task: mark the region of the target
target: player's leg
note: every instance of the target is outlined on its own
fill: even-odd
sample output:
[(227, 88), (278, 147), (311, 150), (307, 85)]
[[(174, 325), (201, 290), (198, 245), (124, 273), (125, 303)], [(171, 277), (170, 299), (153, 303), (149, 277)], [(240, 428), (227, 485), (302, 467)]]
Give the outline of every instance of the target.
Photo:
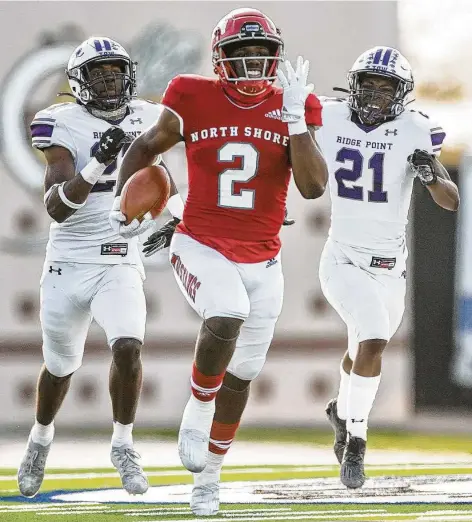
[(182, 234), (175, 234), (170, 249), (170, 259), (178, 285), (188, 302), (203, 320), (197, 340), (191, 379), (191, 395), (184, 411), (180, 428), (178, 445), (180, 457), (184, 466), (192, 472), (201, 472), (206, 465), (211, 426), (215, 410), (215, 397), (222, 384), (226, 369), (234, 351), (241, 327), (249, 312), (249, 298), (236, 265), (214, 250)]
[(234, 439), (249, 397), (251, 381), (257, 377), (262, 369), (273, 337), (276, 322), (280, 314), (283, 298), (283, 276), (279, 256), (276, 263), (267, 267), (267, 262), (249, 265), (240, 265), (242, 277), (248, 291), (251, 308), (249, 316), (244, 323), (232, 358), (228, 366), (223, 385), (216, 396), (216, 409), (211, 430), (208, 462), (203, 472), (194, 475), (194, 487), (192, 492), (191, 507), (194, 514), (207, 516), (216, 514), (219, 509), (219, 481), (224, 458)]
[(349, 342), (349, 358), (354, 362), (348, 381), (347, 417), (346, 428), (348, 438), (341, 468), (341, 480), (348, 487), (361, 487), (365, 480), (363, 466), (367, 433), (367, 422), (380, 382), (381, 355), (390, 337), (390, 328), (388, 308), (382, 293), (382, 286), (375, 277), (366, 271), (350, 263), (335, 251), (329, 267), (326, 266), (326, 256), (322, 261), (320, 276), (324, 294), (348, 326)]
[(146, 316), (146, 306), (141, 273), (137, 268), (127, 265), (116, 265), (108, 267), (92, 300), (91, 309), (95, 319), (105, 332), (112, 351), (112, 359), (109, 377), (109, 385), (113, 414), (113, 432), (111, 444), (111, 459), (120, 474), (123, 486), (129, 494), (144, 494), (150, 486), (139, 462), (139, 456), (133, 448), (132, 430), (141, 390), (142, 378), (141, 350), (144, 337)]
[(43, 480), (46, 461), (54, 435), (54, 419), (62, 404), (70, 385), (71, 376), (81, 365), (85, 340), (91, 320), (91, 315), (88, 309), (75, 299), (78, 275), (72, 264), (56, 264), (56, 271), (45, 271), (41, 284), (40, 299), (40, 315), (43, 337), (43, 351), (44, 363), (38, 379), (36, 405), (36, 418), (28, 440), (26, 451), (18, 472), (18, 483), (20, 492), (24, 495), (30, 497), (35, 495), (39, 489)]

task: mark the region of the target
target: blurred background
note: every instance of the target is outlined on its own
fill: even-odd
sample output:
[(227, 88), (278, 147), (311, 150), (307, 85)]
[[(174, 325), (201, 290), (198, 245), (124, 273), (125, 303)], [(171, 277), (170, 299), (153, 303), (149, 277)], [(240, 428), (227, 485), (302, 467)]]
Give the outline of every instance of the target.
[[(472, 142), (472, 49), (470, 33), (472, 8), (467, 1), (448, 0), (447, 5), (439, 0), (251, 2), (249, 6), (263, 10), (281, 27), (289, 60), (301, 54), (311, 62), (310, 80), (315, 83), (317, 94), (331, 95), (333, 86), (346, 87), (346, 72), (360, 53), (377, 44), (397, 47), (410, 59), (416, 79), (416, 105), (444, 127), (447, 133), (442, 160), (460, 185), (462, 206), (458, 216), (438, 208), (420, 186), (416, 186), (410, 217), (410, 243), (408, 304), (403, 323), (385, 353), (382, 382), (372, 417), (372, 425), (401, 429), (454, 431), (472, 429), (472, 170), (472, 161), (467, 159), (467, 144)], [(0, 2), (0, 165), (2, 222), (0, 236), (0, 432), (13, 437), (33, 422), (36, 377), (42, 363), (39, 315), (39, 282), (50, 220), (42, 204), (43, 165), (41, 155), (30, 147), (29, 123), (37, 110), (66, 99), (55, 95), (68, 89), (63, 69), (73, 48), (90, 35), (111, 37), (123, 44), (138, 63), (138, 96), (159, 101), (167, 82), (178, 73), (189, 72), (211, 75), (210, 34), (216, 22), (231, 9), (248, 5), (237, 1), (159, 2), (66, 2)], [(324, 405), (337, 392), (339, 360), (346, 347), (346, 328), (321, 293), (318, 277), (319, 258), (329, 227), (329, 194), (316, 201), (304, 201), (291, 186), (287, 208), (297, 224), (282, 231), (286, 290), (285, 303), (265, 369), (255, 383), (244, 419), (244, 426), (328, 427), (324, 417)], [(200, 322), (179, 291), (164, 254), (147, 262), (146, 294), (148, 305), (147, 337), (143, 356), (145, 380), (136, 424), (145, 428), (177, 427), (189, 392), (188, 380), (194, 343)], [(90, 331), (83, 366), (74, 377), (71, 389), (55, 425), (99, 429), (112, 423), (107, 381), (110, 356), (103, 333), (94, 323)], [(175, 148), (166, 158), (182, 194), (186, 192), (186, 166), (182, 148)]]

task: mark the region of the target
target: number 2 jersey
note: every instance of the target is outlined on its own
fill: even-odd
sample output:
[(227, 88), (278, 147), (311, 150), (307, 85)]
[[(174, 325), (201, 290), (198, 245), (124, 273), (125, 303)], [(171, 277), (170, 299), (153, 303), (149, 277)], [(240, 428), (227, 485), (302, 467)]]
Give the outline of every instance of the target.
[(421, 112), (406, 110), (394, 119), (374, 127), (366, 127), (352, 120), (352, 112), (344, 99), (321, 98), (323, 109), (323, 127), (315, 134), (328, 166), (330, 194), (332, 207), (329, 237), (341, 243), (369, 251), (392, 252), (401, 250), (405, 244), (405, 233), (414, 179), (414, 175), (407, 165), (407, 157), (418, 148), (438, 156), (445, 136), (444, 131)]
[[(178, 116), (181, 123), (181, 133), (185, 141), (188, 169), (189, 189), (182, 223), (178, 226), (179, 231), (218, 251), (234, 262), (253, 263), (264, 261), (275, 257), (280, 249), (279, 233), (284, 217), (287, 190), (291, 174), (288, 127), (281, 121), (282, 89), (274, 86), (270, 96), (257, 105), (247, 108), (237, 105), (227, 97), (219, 80), (197, 76), (181, 75), (170, 81), (161, 103)], [(321, 126), (321, 107), (315, 95), (309, 95), (306, 104), (306, 121), (308, 125)]]
[[(108, 216), (113, 202), (118, 169), (126, 149), (124, 146), (116, 160), (109, 165), (93, 188), (84, 205), (62, 223), (53, 222), (50, 227), (49, 241), (47, 247), (46, 258), (50, 261), (69, 261), (85, 263), (112, 264), (141, 264), (138, 248), (138, 237), (127, 240), (115, 234), (108, 222)], [(31, 124), (32, 143), (35, 148), (44, 149), (53, 146), (61, 146), (70, 151), (75, 164), (75, 170), (78, 174), (90, 161), (97, 149), (101, 136), (112, 124), (91, 115), (84, 106), (76, 103), (64, 103), (52, 106), (37, 113)], [(162, 111), (163, 106), (140, 100), (133, 100), (129, 105), (129, 113), (118, 125), (130, 136), (135, 138), (155, 122)]]

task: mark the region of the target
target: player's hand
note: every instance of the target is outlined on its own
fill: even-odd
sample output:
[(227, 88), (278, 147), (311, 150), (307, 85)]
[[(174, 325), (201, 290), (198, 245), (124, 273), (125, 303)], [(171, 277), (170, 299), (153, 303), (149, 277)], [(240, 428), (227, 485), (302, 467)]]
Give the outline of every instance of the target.
[(314, 89), (314, 84), (307, 84), (307, 80), (309, 71), (309, 60), (304, 61), (300, 55), (297, 60), (296, 70), (294, 70), (290, 62), (286, 59), (285, 64), (287, 74), (286, 76), (280, 68), (277, 71), (277, 75), (283, 90), (283, 98), (282, 121), (288, 123), (295, 123), (305, 118), (305, 102), (308, 96)]
[(141, 222), (136, 219), (132, 220), (128, 225), (125, 224), (127, 217), (120, 211), (120, 204), (121, 196), (115, 197), (111, 211), (109, 215), (109, 222), (114, 232), (125, 239), (129, 239), (142, 234), (151, 229), (155, 223), (153, 219), (143, 219)]
[(286, 207), (285, 211), (285, 215), (283, 223), (283, 226), (289, 226), (294, 224), (295, 222), (295, 220), (288, 217), (288, 212)]
[(431, 185), (437, 182), (437, 176), (434, 167), (434, 157), (424, 150), (416, 149), (412, 155), (408, 156), (407, 160), (411, 169), (416, 175), (423, 185)]
[(170, 220), (160, 229), (151, 235), (143, 244), (144, 247), (143, 252), (146, 258), (161, 250), (170, 246), (171, 240), (175, 230), (176, 226), (180, 223), (180, 219), (175, 217)]
[(99, 142), (98, 148), (95, 153), (94, 156), (99, 163), (104, 164), (108, 164), (114, 160), (115, 160), (124, 144), (131, 140), (119, 126), (112, 126), (104, 132)]

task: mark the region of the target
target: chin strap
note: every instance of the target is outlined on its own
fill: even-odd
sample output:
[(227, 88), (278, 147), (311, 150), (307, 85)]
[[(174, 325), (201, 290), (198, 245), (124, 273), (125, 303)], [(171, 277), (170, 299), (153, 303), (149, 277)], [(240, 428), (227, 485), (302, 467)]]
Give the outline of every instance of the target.
[(124, 118), (128, 109), (127, 104), (117, 109), (111, 111), (107, 111), (93, 107), (88, 108), (86, 105), (87, 109), (94, 117), (108, 121), (116, 121), (120, 120)]
[(273, 85), (271, 84), (261, 92), (257, 94), (253, 95), (246, 93), (238, 88), (237, 85), (233, 85), (228, 83), (222, 82), (222, 86), (225, 93), (230, 99), (239, 105), (246, 107), (251, 107), (256, 105), (260, 103), (273, 94)]

